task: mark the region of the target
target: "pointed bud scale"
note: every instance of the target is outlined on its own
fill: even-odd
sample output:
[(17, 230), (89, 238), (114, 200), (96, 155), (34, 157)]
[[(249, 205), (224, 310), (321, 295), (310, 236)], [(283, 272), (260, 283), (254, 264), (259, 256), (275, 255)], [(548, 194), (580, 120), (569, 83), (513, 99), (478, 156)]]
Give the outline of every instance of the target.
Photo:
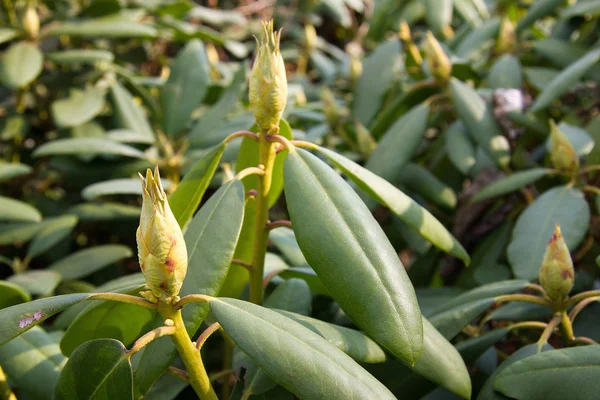
[(37, 38), (39, 32), (40, 24), (39, 16), (34, 7), (28, 6), (22, 20), (23, 29), (29, 38), (33, 39)]
[(507, 17), (503, 18), (500, 26), (499, 33), (496, 43), (496, 53), (500, 54), (509, 53), (513, 51), (515, 47), (516, 42), (516, 38), (515, 27), (511, 20)]
[(556, 125), (554, 121), (550, 120), (550, 142), (551, 146), (550, 155), (552, 163), (555, 168), (573, 175), (579, 168), (579, 157), (567, 137)]
[(539, 279), (541, 284), (546, 291), (551, 301), (564, 301), (568, 296), (573, 286), (575, 273), (569, 250), (562, 235), (559, 225), (556, 225), (555, 231), (546, 249), (543, 259), (539, 275)]
[(187, 251), (182, 232), (169, 206), (166, 194), (163, 189), (157, 166), (154, 173), (148, 168), (145, 179), (141, 174), (143, 201), (139, 227), (136, 234), (139, 262), (148, 286), (153, 296), (158, 299), (166, 301), (178, 295), (187, 271)]
[(430, 72), (438, 82), (445, 83), (450, 77), (452, 66), (448, 57), (435, 37), (429, 30), (426, 35), (427, 44), (426, 45), (426, 58)]
[(262, 132), (277, 132), (280, 120), (287, 101), (287, 80), (284, 62), (280, 52), (280, 45), (281, 31), (274, 33), (273, 28), (273, 20), (262, 23), (262, 35), (259, 43), (257, 39), (257, 54), (251, 74), (249, 84), (249, 92), (250, 108), (258, 125)]

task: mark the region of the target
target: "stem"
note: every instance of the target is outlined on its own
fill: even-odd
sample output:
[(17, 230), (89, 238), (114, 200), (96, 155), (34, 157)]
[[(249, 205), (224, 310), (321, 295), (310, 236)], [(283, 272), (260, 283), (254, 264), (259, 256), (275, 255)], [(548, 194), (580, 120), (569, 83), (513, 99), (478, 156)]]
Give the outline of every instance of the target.
[(581, 337), (575, 337), (572, 341), (573, 344), (592, 345), (596, 345), (599, 343), (592, 339), (584, 336), (579, 336)]
[(510, 325), (507, 327), (511, 330), (514, 330), (526, 328), (539, 329), (544, 329), (549, 325), (547, 324), (542, 322), (534, 321), (527, 321), (525, 322), (521, 322)]
[(134, 304), (146, 308), (152, 309), (156, 309), (157, 305), (150, 302), (142, 298), (135, 296), (118, 293), (95, 293), (91, 295), (85, 300), (102, 300), (115, 301), (125, 303)]
[(292, 140), (291, 143), (292, 144), (297, 147), (305, 148), (313, 150), (319, 149), (317, 148), (320, 147), (315, 144), (308, 142), (300, 140)]
[(590, 185), (586, 185), (582, 187), (582, 189), (583, 191), (595, 194), (600, 194), (600, 189)]
[(240, 180), (248, 176), (255, 175), (263, 176), (266, 172), (264, 170), (258, 167), (249, 167), (244, 169), (236, 174), (235, 179)]
[(600, 290), (592, 290), (594, 291), (589, 291), (583, 292), (571, 297), (566, 303), (565, 305), (565, 309), (567, 309), (583, 300), (594, 297), (596, 297), (600, 296)]
[(289, 152), (293, 151), (295, 147), (293, 143), (291, 141), (284, 137), (279, 135), (269, 135), (265, 138), (270, 142), (276, 142), (282, 144)]
[(188, 383), (189, 385), (189, 378), (186, 372), (180, 369), (173, 366), (169, 366), (166, 372), (173, 376), (174, 376)]
[(9, 18), (10, 23), (14, 28), (18, 27), (18, 23), (15, 10), (14, 5), (11, 0), (3, 0), (4, 6), (6, 11)]
[(525, 288), (534, 290), (541, 294), (544, 298), (547, 298), (547, 294), (545, 290), (541, 285), (532, 283), (528, 283)]
[(196, 348), (189, 337), (183, 320), (181, 314), (181, 310), (174, 307), (170, 304), (160, 303), (159, 311), (164, 318), (173, 320), (175, 331), (171, 336), (175, 346), (185, 365), (189, 379), (191, 385), (201, 400), (218, 400), (207, 374), (200, 353)]
[(539, 339), (537, 343), (538, 347), (538, 352), (543, 346), (543, 345), (547, 343), (554, 330), (560, 322), (561, 320), (561, 315), (557, 315), (553, 317), (553, 318), (548, 324)]
[(252, 265), (251, 264), (239, 259), (232, 259), (232, 264), (236, 264), (241, 266), (245, 268), (249, 271), (253, 270), (252, 269)]
[(514, 301), (528, 302), (548, 307), (551, 307), (551, 304), (546, 300), (540, 297), (524, 294), (513, 294), (509, 295), (505, 295), (494, 298), (496, 303), (501, 303), (505, 302)]
[(592, 165), (594, 166), (589, 166), (579, 171), (580, 176), (581, 175), (586, 174), (590, 172), (596, 171), (600, 171), (600, 165)]
[(182, 308), (186, 305), (190, 303), (197, 302), (207, 302), (205, 303), (211, 302), (209, 301), (213, 299), (213, 297), (207, 295), (197, 294), (193, 294), (182, 297), (175, 305), (176, 310), (177, 309), (181, 309)]
[(237, 131), (227, 136), (224, 140), (225, 144), (232, 140), (238, 137), (247, 137), (252, 139), (256, 141), (260, 140), (259, 139), (258, 135), (256, 133), (249, 131)]
[(567, 343), (571, 343), (572, 342), (574, 338), (574, 334), (571, 321), (568, 316), (566, 311), (564, 309), (561, 313), (561, 330), (563, 337)]
[(584, 300), (575, 305), (573, 309), (569, 312), (569, 317), (572, 323), (574, 320), (581, 311), (588, 305), (600, 299), (600, 295), (595, 297), (591, 297)]
[(291, 228), (293, 226), (292, 225), (291, 221), (287, 220), (280, 220), (272, 222), (271, 222), (267, 224), (266, 223), (265, 230), (268, 231), (275, 229), (279, 227), (287, 227)]
[(254, 234), (254, 240), (251, 265), (252, 263), (253, 268), (250, 272), (250, 280), (249, 284), (250, 292), (250, 302), (257, 304), (262, 304), (264, 294), (262, 282), (263, 281), (264, 265), (268, 235), (265, 229), (268, 219), (268, 196), (271, 186), (273, 166), (275, 158), (275, 150), (273, 145), (269, 141), (264, 131), (259, 137), (259, 165), (264, 166), (265, 174), (258, 177), (256, 200), (256, 208)]
[(143, 335), (143, 336), (136, 340), (132, 347), (128, 352), (130, 357), (137, 352), (154, 340), (164, 336), (173, 335), (175, 332), (175, 326), (162, 326), (151, 331)]
[(198, 338), (196, 342), (196, 348), (200, 351), (203, 345), (210, 336), (221, 328), (221, 325), (217, 322), (216, 322), (211, 325), (204, 331), (202, 333)]

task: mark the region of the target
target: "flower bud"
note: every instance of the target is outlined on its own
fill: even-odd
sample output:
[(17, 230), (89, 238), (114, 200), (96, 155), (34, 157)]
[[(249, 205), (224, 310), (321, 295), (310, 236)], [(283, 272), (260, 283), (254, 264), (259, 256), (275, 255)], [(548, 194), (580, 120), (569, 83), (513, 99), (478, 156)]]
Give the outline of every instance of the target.
[(139, 227), (136, 234), (139, 262), (147, 284), (154, 299), (160, 299), (166, 301), (178, 295), (187, 271), (187, 251), (182, 232), (169, 206), (166, 194), (163, 189), (160, 179), (158, 167), (156, 167), (153, 175), (151, 169), (147, 170), (145, 179), (141, 174), (143, 201)]
[(261, 131), (266, 132), (276, 132), (287, 100), (287, 82), (284, 62), (280, 52), (280, 44), (281, 32), (273, 33), (273, 20), (262, 23), (262, 36), (259, 43), (257, 39), (257, 54), (251, 74), (249, 84), (249, 92), (250, 108)]
[(561, 233), (560, 226), (556, 225), (555, 231), (546, 249), (539, 274), (539, 279), (542, 286), (545, 289), (550, 300), (555, 301), (564, 301), (568, 296), (574, 284), (574, 269), (569, 250)]
[(310, 51), (314, 50), (317, 46), (318, 37), (314, 26), (310, 24), (306, 24), (304, 27), (304, 43), (306, 50), (310, 52)]
[(576, 173), (579, 168), (579, 157), (567, 137), (556, 125), (554, 121), (550, 120), (550, 146), (551, 144), (550, 156), (553, 166), (557, 169), (570, 174)]
[(500, 54), (509, 53), (515, 48), (516, 40), (515, 26), (509, 18), (506, 17), (502, 19), (496, 44), (496, 53)]
[(25, 32), (29, 38), (33, 39), (37, 38), (39, 31), (40, 26), (40, 22), (39, 17), (34, 7), (28, 6), (24, 15), (22, 23), (23, 28)]
[(435, 37), (429, 30), (426, 35), (427, 44), (426, 47), (426, 57), (430, 73), (431, 73), (438, 82), (444, 83), (449, 79), (451, 72), (452, 66), (448, 57)]

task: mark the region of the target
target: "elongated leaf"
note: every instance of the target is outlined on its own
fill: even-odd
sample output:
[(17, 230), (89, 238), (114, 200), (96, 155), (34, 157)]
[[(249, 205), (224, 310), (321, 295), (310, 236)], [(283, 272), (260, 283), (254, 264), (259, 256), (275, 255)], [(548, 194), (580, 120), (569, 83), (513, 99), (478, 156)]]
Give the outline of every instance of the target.
[[(565, 135), (575, 151), (580, 157), (585, 157), (589, 155), (595, 147), (595, 143), (594, 139), (586, 130), (574, 125), (571, 125), (563, 121), (558, 126), (559, 130)], [(546, 149), (549, 153), (551, 149), (550, 137), (546, 142)]]
[(539, 270), (546, 247), (556, 224), (560, 224), (564, 238), (570, 250), (575, 249), (583, 239), (588, 229), (590, 222), (590, 210), (582, 192), (577, 189), (561, 186), (549, 190), (530, 204), (527, 208), (519, 217), (513, 232), (511, 241), (507, 250), (507, 255), (516, 278), (532, 280), (537, 278)]
[(597, 17), (600, 13), (600, 1), (596, 0), (587, 0), (589, 1), (577, 3), (563, 10), (560, 15), (563, 18), (573, 18), (573, 17), (589, 15), (593, 17)]
[(50, 265), (47, 269), (59, 272), (65, 280), (72, 280), (79, 279), (126, 258), (130, 257), (134, 254), (129, 247), (122, 245), (102, 245), (78, 251)]
[(68, 98), (58, 100), (52, 103), (51, 108), (54, 121), (58, 127), (72, 127), (81, 125), (91, 120), (101, 112), (105, 104), (105, 94), (104, 90), (93, 88), (89, 88), (85, 90), (72, 89)]
[(77, 294), (64, 295), (41, 299), (26, 303), (20, 304), (0, 310), (0, 346), (17, 336), (23, 333), (61, 311), (88, 298), (90, 294), (81, 293)]
[(29, 241), (45, 224), (42, 220), (42, 222), (26, 222), (8, 223), (0, 224), (0, 244), (4, 245), (25, 242)]
[(254, 359), (261, 368), (274, 380), (300, 398), (361, 398), (395, 399), (393, 395), (380, 383), (348, 356), (324, 339), (307, 328), (276, 312), (243, 301), (232, 299), (214, 299), (209, 303), (212, 311), (223, 328), (240, 348)]
[(456, 49), (456, 55), (465, 59), (471, 59), (478, 54), (481, 49), (492, 41), (496, 39), (500, 28), (500, 18), (493, 18), (483, 23), (483, 24), (472, 31), (461, 41)]
[(120, 341), (108, 339), (99, 339), (84, 343), (74, 351), (63, 369), (59, 379), (54, 398), (57, 400), (80, 399), (108, 400), (119, 399), (133, 399), (133, 375), (130, 361), (126, 349)]
[(1, 309), (21, 303), (26, 302), (31, 300), (31, 295), (25, 291), (18, 285), (5, 281), (0, 281), (0, 309)]
[(520, 61), (515, 56), (507, 54), (501, 57), (495, 62), (490, 70), (488, 77), (490, 89), (521, 89), (522, 85), (522, 73)]
[(288, 262), (292, 265), (304, 265), (308, 264), (298, 244), (294, 233), (292, 229), (285, 227), (276, 229), (269, 231), (269, 240), (273, 242), (276, 247), (281, 251)]
[(99, 221), (127, 219), (139, 219), (141, 210), (140, 207), (108, 202), (98, 203), (94, 202), (88, 203), (81, 203), (71, 209), (68, 211), (76, 215), (83, 221)]
[(476, 150), (467, 133), (463, 123), (460, 121), (455, 121), (446, 132), (445, 137), (446, 151), (450, 160), (455, 167), (465, 175), (469, 175), (476, 162), (475, 155)]
[(415, 229), (434, 245), (444, 251), (456, 256), (468, 265), (470, 261), (469, 256), (462, 246), (440, 222), (428, 211), (387, 181), (381, 178), (348, 159), (330, 150), (320, 147), (315, 150), (324, 155), (347, 175), (356, 184), (371, 197), (389, 208), (407, 224)]
[[(569, 41), (552, 38), (548, 38), (541, 40), (536, 40), (534, 44), (534, 51), (552, 63), (553, 65), (562, 69), (566, 68), (585, 55), (589, 49), (588, 47), (578, 45)], [(584, 76), (584, 77), (596, 80), (600, 80), (600, 65), (594, 65)]]
[(494, 303), (494, 298), (485, 298), (483, 299), (474, 301), (461, 305), (455, 307), (446, 311), (436, 314), (429, 318), (430, 321), (433, 325), (445, 338), (449, 340), (455, 337), (466, 326)]
[(492, 158), (498, 165), (502, 166), (507, 165), (510, 160), (510, 147), (508, 141), (502, 133), (495, 120), (491, 109), (479, 95), (476, 91), (457, 79), (453, 78), (450, 82), (450, 92), (453, 104), (456, 110), (471, 136)]
[(551, 170), (544, 168), (534, 168), (529, 170), (517, 172), (513, 174), (500, 179), (485, 187), (471, 199), (472, 202), (476, 202), (496, 197), (513, 192), (535, 182), (545, 176), (550, 174)]
[(8, 375), (15, 386), (19, 389), (19, 393), (24, 392), (38, 399), (51, 399), (59, 378), (61, 370), (67, 361), (60, 351), (55, 341), (40, 327), (36, 327), (0, 347), (0, 362), (4, 371)]
[(534, 400), (556, 400), (574, 397), (584, 399), (596, 397), (600, 386), (597, 380), (600, 369), (600, 345), (567, 348), (540, 353), (516, 362), (512, 364), (499, 373), (494, 382), (494, 389), (513, 398), (524, 398)]
[(179, 224), (183, 228), (192, 217), (201, 201), (204, 194), (210, 183), (225, 149), (226, 144), (222, 143), (209, 150), (202, 159), (195, 163), (187, 173), (169, 198), (169, 203), (173, 213)]
[(448, 186), (434, 175), (426, 168), (417, 164), (409, 163), (402, 168), (399, 179), (399, 183), (412, 191), (417, 193), (427, 200), (448, 209), (452, 209), (456, 207), (457, 199), (456, 194), (453, 189)]
[(78, 217), (71, 215), (66, 215), (46, 222), (43, 227), (36, 235), (27, 250), (27, 256), (30, 258), (34, 258), (45, 252), (68, 236), (72, 232), (78, 221)]
[(18, 163), (14, 163), (0, 162), (0, 182), (4, 182), (16, 177), (30, 173), (33, 169), (31, 167), (25, 164)]
[(471, 363), (476, 361), (480, 357), (492, 346), (506, 336), (510, 329), (508, 328), (501, 328), (486, 332), (480, 335), (461, 342), (456, 345), (456, 349), (467, 363)]
[(2, 27), (4, 28), (0, 28), (0, 44), (7, 42), (12, 39), (19, 36), (19, 31), (15, 29), (7, 28)]
[(93, 64), (102, 61), (112, 62), (114, 58), (114, 53), (106, 50), (91, 49), (75, 50), (69, 50), (47, 53), (46, 57), (50, 60), (59, 64), (69, 64), (88, 63)]
[[(285, 188), (289, 211), (299, 245), (310, 264), (317, 273), (328, 290), (344, 310), (363, 330), (394, 355), (412, 364), (417, 360), (422, 348), (422, 323), (414, 290), (396, 253), (368, 209), (348, 184), (324, 163), (308, 152), (299, 149), (287, 156), (285, 163)], [(384, 315), (376, 310), (388, 310)]]
[(600, 48), (592, 50), (558, 74), (540, 93), (531, 107), (531, 112), (536, 112), (544, 109), (550, 105), (555, 100), (561, 96), (572, 90), (580, 78), (584, 76), (586, 72), (600, 60)]
[[(81, 193), (82, 197), (87, 200), (93, 200), (99, 197), (110, 195), (142, 195), (142, 187), (138, 178), (125, 178), (121, 179), (117, 179), (100, 182), (95, 183), (84, 188)], [(172, 184), (171, 180), (161, 179), (161, 183), (166, 191)]]
[(291, 267), (286, 269), (279, 273), (279, 276), (285, 279), (298, 278), (304, 280), (309, 286), (312, 292), (316, 294), (332, 297), (328, 291), (325, 287), (316, 273), (310, 266), (306, 266), (304, 267)]
[(374, 173), (386, 179), (394, 179), (403, 166), (411, 160), (422, 140), (427, 126), (427, 119), (430, 111), (428, 105), (422, 104), (412, 109), (389, 128), (379, 142), (378, 145), (370, 155), (365, 167)]
[(437, 34), (443, 34), (445, 30), (449, 27), (452, 21), (453, 11), (453, 0), (425, 0), (426, 16), (426, 20), (430, 28)]
[(21, 201), (13, 199), (8, 197), (0, 196), (0, 220), (5, 221), (14, 221), (37, 222), (41, 221), (42, 217), (40, 213), (37, 209), (30, 205)]
[(540, 19), (545, 17), (554, 13), (562, 3), (562, 0), (538, 0), (532, 3), (524, 17), (520, 19), (518, 24), (516, 28), (516, 32), (520, 33)]
[[(214, 296), (219, 292), (225, 281), (233, 256), (241, 229), (244, 213), (244, 190), (241, 182), (234, 180), (223, 186), (211, 197), (191, 221), (185, 234), (186, 245), (188, 252), (188, 270), (179, 296), (197, 293)], [(172, 342), (169, 338), (151, 343), (144, 351), (140, 365), (136, 372), (136, 386), (142, 394), (146, 393), (155, 381), (160, 377), (175, 358), (177, 353)], [(196, 303), (186, 306), (183, 310), (183, 316), (189, 335), (194, 334), (208, 313), (209, 309), (205, 303)], [(160, 326), (164, 323), (159, 319)]]
[(190, 41), (177, 55), (168, 80), (161, 90), (161, 103), (163, 110), (163, 129), (168, 135), (173, 136), (179, 133), (188, 125), (192, 111), (200, 104), (206, 93), (210, 79), (209, 72), (209, 64), (203, 43), (196, 39)]
[(144, 136), (149, 143), (153, 143), (155, 136), (146, 116), (141, 108), (134, 100), (132, 96), (122, 85), (116, 82), (110, 87), (112, 101), (114, 106), (114, 113), (117, 126), (134, 131)]
[(31, 270), (25, 272), (13, 275), (7, 279), (10, 282), (16, 284), (23, 288), (33, 295), (47, 296), (52, 294), (59, 283), (61, 282), (62, 278), (60, 274), (54, 271), (46, 270)]
[(39, 147), (33, 152), (33, 156), (36, 157), (62, 155), (78, 155), (89, 154), (93, 155), (100, 154), (111, 154), (144, 159), (146, 157), (144, 153), (132, 147), (106, 139), (98, 138), (70, 138), (68, 139), (59, 139), (44, 144)]
[(353, 116), (361, 122), (364, 126), (368, 126), (370, 121), (374, 118), (380, 106), (386, 91), (404, 67), (401, 57), (401, 47), (399, 39), (393, 39), (383, 43), (370, 55), (363, 61), (363, 72), (357, 84), (354, 94), (354, 101), (352, 110)]
[(149, 25), (141, 24), (131, 21), (115, 20), (111, 20), (107, 18), (99, 18), (95, 19), (91, 19), (74, 22), (63, 22), (49, 29), (46, 33), (47, 36), (60, 36), (65, 35), (69, 36), (89, 38), (97, 37), (120, 38), (151, 38), (157, 36), (157, 31)]
[(10, 88), (20, 88), (24, 87), (36, 79), (41, 72), (43, 67), (43, 54), (36, 45), (24, 41), (13, 44), (3, 55), (0, 61), (0, 83)]

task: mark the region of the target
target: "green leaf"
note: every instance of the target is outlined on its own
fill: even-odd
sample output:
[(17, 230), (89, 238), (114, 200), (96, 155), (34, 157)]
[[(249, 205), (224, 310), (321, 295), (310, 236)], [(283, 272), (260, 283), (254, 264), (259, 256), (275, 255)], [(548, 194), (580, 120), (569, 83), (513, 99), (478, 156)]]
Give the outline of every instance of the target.
[(42, 217), (39, 211), (32, 206), (24, 202), (7, 197), (0, 196), (0, 220), (5, 221), (14, 221), (37, 222), (41, 221)]
[(512, 364), (499, 373), (494, 382), (494, 389), (513, 398), (524, 398), (534, 400), (556, 400), (570, 398), (592, 399), (598, 395), (596, 380), (600, 371), (600, 345), (560, 349), (540, 353), (516, 362)]
[[(82, 197), (87, 200), (93, 200), (103, 196), (112, 195), (142, 195), (142, 187), (139, 178), (124, 178), (122, 179), (116, 179), (95, 183), (84, 188), (81, 193)], [(161, 183), (166, 191), (172, 184), (171, 180), (161, 179)]]
[(290, 265), (306, 265), (308, 264), (298, 244), (293, 230), (286, 227), (282, 227), (269, 231), (269, 240), (279, 249)]
[(572, 90), (575, 86), (579, 79), (583, 77), (589, 69), (595, 65), (600, 59), (600, 48), (592, 50), (559, 73), (547, 86), (543, 88), (531, 107), (531, 112), (537, 112), (542, 110), (549, 106), (553, 101)]
[(63, 310), (88, 298), (91, 294), (82, 293), (76, 294), (64, 295), (41, 299), (26, 303), (20, 304), (0, 310), (0, 346), (17, 336), (23, 333)]
[(5, 281), (0, 281), (0, 309), (8, 307), (25, 302), (30, 301), (31, 299), (31, 295), (25, 291), (18, 285)]
[(285, 279), (296, 278), (302, 279), (308, 284), (310, 288), (313, 293), (326, 296), (331, 297), (330, 293), (328, 291), (325, 287), (316, 273), (312, 268), (308, 266), (302, 267), (293, 267), (287, 268), (279, 273), (279, 276)]
[(54, 101), (51, 106), (52, 115), (55, 122), (58, 127), (72, 127), (81, 125), (91, 120), (101, 112), (105, 104), (105, 90), (92, 87), (84, 90), (72, 89), (71, 90), (68, 98)]
[(559, 75), (560, 71), (553, 69), (549, 68), (537, 67), (528, 67), (524, 69), (524, 74), (527, 80), (532, 86), (538, 90), (542, 90), (546, 87)]
[[(563, 121), (558, 126), (561, 132), (566, 136), (576, 153), (581, 157), (586, 157), (591, 153), (595, 146), (595, 141), (586, 130), (574, 125), (571, 125)], [(546, 149), (549, 153), (551, 150), (551, 145), (549, 137), (546, 143)]]
[(371, 197), (387, 207), (404, 222), (416, 230), (436, 247), (457, 257), (468, 265), (470, 261), (469, 256), (462, 246), (451, 234), (432, 214), (390, 183), (348, 159), (328, 149), (319, 147), (315, 149), (325, 156), (346, 174), (356, 184)]
[(33, 295), (47, 296), (52, 294), (57, 286), (62, 281), (62, 277), (58, 272), (47, 270), (32, 270), (13, 275), (7, 279), (10, 282), (16, 284), (23, 288)]
[(46, 58), (58, 64), (81, 64), (79, 63), (93, 64), (104, 61), (111, 62), (114, 60), (114, 53), (106, 50), (92, 49), (75, 49), (73, 50), (67, 50), (48, 53), (46, 54)]
[(67, 360), (61, 353), (55, 341), (40, 327), (34, 328), (0, 347), (0, 363), (13, 384), (19, 389), (19, 395), (27, 393), (37, 399), (52, 399), (52, 394), (60, 377), (60, 372)]
[(135, 102), (131, 94), (122, 85), (116, 82), (110, 88), (113, 105), (115, 120), (117, 126), (124, 129), (128, 129), (136, 132), (145, 137), (149, 143), (153, 143), (155, 136), (146, 116), (143, 111), (140, 105)]
[(65, 155), (78, 155), (89, 154), (93, 155), (102, 154), (108, 154), (145, 159), (145, 154), (135, 148), (106, 139), (100, 138), (69, 138), (67, 139), (59, 139), (48, 142), (38, 147), (33, 153), (34, 157)]
[(374, 118), (382, 103), (384, 95), (394, 80), (404, 67), (401, 55), (401, 47), (399, 39), (392, 39), (383, 43), (371, 54), (363, 61), (363, 72), (359, 79), (354, 92), (354, 101), (352, 111), (353, 116), (361, 122), (363, 126), (368, 126), (370, 121)]
[(112, 400), (117, 399), (121, 400), (133, 399), (133, 375), (130, 360), (126, 349), (120, 341), (109, 339), (99, 339), (84, 343), (74, 351), (64, 367), (59, 379), (54, 398), (58, 400), (79, 399)]
[[(179, 296), (198, 293), (212, 296), (217, 295), (223, 285), (229, 269), (240, 233), (244, 216), (244, 189), (240, 181), (234, 180), (221, 187), (205, 204), (191, 221), (184, 236), (188, 253), (188, 270)], [(176, 351), (171, 340), (168, 338), (151, 343), (145, 350), (140, 365), (136, 372), (136, 386), (142, 394), (146, 393), (157, 379), (161, 376), (177, 355)], [(186, 306), (182, 311), (187, 330), (190, 335), (194, 334), (208, 313), (209, 307), (204, 303), (194, 303)], [(160, 325), (164, 324), (161, 318)]]
[(598, 17), (600, 14), (600, 0), (587, 0), (589, 1), (581, 2), (577, 3), (566, 8), (561, 12), (560, 16), (567, 19), (580, 16)]
[(19, 31), (15, 29), (7, 28), (0, 28), (0, 44), (7, 42), (19, 36)]
[(12, 223), (0, 224), (0, 245), (12, 244), (26, 242), (30, 240), (43, 226), (45, 222), (28, 222)]
[(510, 160), (510, 147), (508, 142), (496, 122), (491, 108), (484, 101), (477, 92), (459, 80), (452, 78), (450, 81), (450, 93), (453, 104), (457, 112), (471, 136), (492, 158), (499, 166), (504, 166), (508, 164)]
[(326, 399), (331, 398), (350, 398), (365, 399), (369, 398), (388, 399), (395, 398), (386, 388), (349, 357), (327, 341), (307, 328), (276, 312), (253, 304), (233, 299), (212, 299), (209, 304), (218, 321), (239, 347), (253, 359), (274, 380), (300, 398)]
[(437, 34), (443, 34), (445, 30), (449, 27), (452, 21), (453, 13), (453, 0), (426, 0), (424, 1), (426, 12), (426, 21), (430, 28)]
[(126, 258), (130, 257), (134, 254), (129, 247), (122, 245), (101, 245), (81, 250), (71, 254), (64, 258), (51, 264), (48, 269), (61, 273), (64, 280), (76, 280), (87, 276), (108, 266)]
[(114, 19), (108, 17), (103, 18), (89, 19), (73, 22), (63, 22), (50, 28), (45, 34), (47, 36), (65, 36), (89, 38), (99, 37), (114, 38), (154, 38), (157, 34), (156, 29), (149, 25), (130, 21)]
[(456, 194), (453, 189), (448, 186), (434, 175), (426, 168), (418, 164), (408, 163), (400, 171), (399, 183), (408, 189), (420, 195), (425, 199), (447, 209), (455, 209), (457, 202)]
[(552, 170), (545, 168), (533, 168), (529, 170), (517, 172), (511, 175), (502, 178), (486, 186), (479, 192), (472, 197), (471, 202), (476, 202), (485, 200), (513, 192), (535, 182), (545, 176), (550, 174)]
[[(236, 165), (236, 169), (238, 172), (248, 167), (256, 167), (259, 163), (258, 157), (259, 151), (258, 141), (245, 137), (239, 150)], [(284, 187), (283, 178), (284, 161), (287, 152), (281, 152), (276, 155), (273, 167), (271, 188), (268, 195), (268, 203), (269, 207), (275, 204), (282, 192)], [(289, 140), (293, 139), (292, 130), (287, 121), (281, 119), (279, 125), (279, 134)], [(258, 180), (257, 176), (249, 176), (244, 179), (244, 186), (247, 191), (257, 188)], [(255, 124), (250, 130), (258, 133), (258, 128)]]
[(36, 79), (41, 72), (43, 67), (43, 54), (36, 45), (25, 42), (17, 42), (8, 48), (0, 61), (0, 83), (10, 88), (23, 88)]
[(449, 340), (453, 338), (464, 329), (463, 328), (468, 325), (477, 317), (492, 305), (494, 302), (494, 298), (486, 298), (470, 302), (436, 314), (429, 318), (430, 321), (433, 325), (445, 338)]
[[(589, 48), (586, 46), (582, 46), (569, 41), (552, 38), (548, 38), (541, 40), (536, 40), (534, 43), (534, 50), (544, 58), (551, 62), (553, 65), (562, 69), (566, 68), (573, 63), (586, 54)], [(595, 80), (600, 79), (600, 65), (595, 65), (583, 76)]]
[(574, 250), (584, 238), (590, 223), (590, 210), (583, 193), (577, 189), (561, 186), (547, 191), (528, 206), (518, 219), (507, 252), (507, 256), (512, 268), (513, 272), (517, 278), (532, 280), (537, 278), (545, 250), (554, 230), (555, 224), (560, 224), (565, 241), (570, 250)]
[(460, 42), (455, 52), (458, 57), (469, 60), (474, 58), (480, 54), (481, 49), (494, 41), (498, 35), (500, 27), (500, 18), (494, 18), (484, 22), (481, 26), (480, 26), (473, 30), (462, 40)]
[[(422, 324), (414, 290), (396, 253), (370, 212), (350, 186), (336, 173), (316, 157), (306, 151), (300, 149), (287, 155), (285, 163), (285, 189), (289, 212), (299, 245), (310, 264), (317, 273), (328, 290), (345, 311), (363, 330), (394, 355), (412, 364), (417, 360), (422, 348)], [(383, 315), (379, 310), (388, 310)]]
[(178, 53), (168, 79), (161, 91), (161, 105), (163, 109), (163, 129), (167, 135), (174, 136), (180, 133), (188, 124), (193, 110), (199, 106), (207, 91), (210, 81), (209, 64), (203, 43), (199, 40), (195, 39), (188, 42), (184, 48)]
[[(81, 312), (69, 326), (60, 343), (61, 352), (69, 357), (77, 347), (85, 342), (96, 339), (109, 338), (118, 340), (129, 346), (145, 332), (145, 328), (154, 317), (155, 313), (153, 310), (142, 308), (137, 305), (111, 301), (94, 301)], [(135, 290), (128, 293), (135, 295)]]
[(106, 132), (105, 137), (119, 143), (132, 143), (149, 144), (153, 144), (154, 142), (152, 137), (149, 137), (145, 134), (135, 131), (127, 129), (117, 129)]
[(18, 163), (0, 162), (0, 182), (4, 182), (19, 176), (29, 174), (33, 169), (29, 165)]
[(385, 179), (391, 179), (397, 176), (402, 167), (412, 159), (422, 141), (427, 125), (427, 120), (430, 110), (428, 104), (421, 104), (408, 112), (387, 130), (375, 149), (370, 155), (365, 167), (369, 170)]
[(527, 28), (533, 24), (537, 21), (545, 17), (554, 13), (558, 8), (563, 3), (562, 0), (538, 0), (532, 3), (524, 17), (520, 19), (518, 24), (516, 28), (516, 32), (520, 33)]
[(29, 246), (27, 252), (27, 257), (32, 259), (42, 254), (63, 240), (72, 232), (78, 221), (78, 217), (71, 215), (67, 215), (50, 220), (46, 220), (44, 225), (38, 232)]
[(81, 221), (107, 221), (125, 219), (139, 219), (141, 211), (140, 207), (116, 203), (106, 202), (96, 203), (98, 202), (92, 202), (88, 203), (82, 203), (75, 206), (69, 210), (69, 212), (78, 216)]
[(468, 135), (466, 129), (461, 121), (455, 121), (445, 133), (445, 138), (446, 152), (452, 164), (461, 172), (465, 175), (469, 175), (476, 162), (475, 155), (476, 150)]
[(468, 339), (461, 342), (456, 345), (456, 349), (463, 358), (466, 363), (470, 363), (474, 362), (478, 359), (492, 346), (503, 338), (510, 332), (510, 328), (499, 328)]
[(376, 342), (360, 331), (336, 325), (306, 316), (287, 311), (277, 310), (276, 311), (315, 332), (358, 362), (369, 363), (378, 363), (386, 361), (386, 355), (384, 351)]
[(204, 194), (210, 183), (225, 149), (226, 143), (221, 143), (208, 151), (203, 158), (196, 162), (186, 174), (173, 193), (169, 196), (169, 204), (175, 217), (182, 229), (192, 217), (201, 201)]
[(491, 89), (506, 89), (511, 88), (520, 90), (522, 86), (522, 74), (521, 65), (518, 58), (509, 54), (505, 54), (496, 61), (491, 68), (488, 77), (488, 84)]

